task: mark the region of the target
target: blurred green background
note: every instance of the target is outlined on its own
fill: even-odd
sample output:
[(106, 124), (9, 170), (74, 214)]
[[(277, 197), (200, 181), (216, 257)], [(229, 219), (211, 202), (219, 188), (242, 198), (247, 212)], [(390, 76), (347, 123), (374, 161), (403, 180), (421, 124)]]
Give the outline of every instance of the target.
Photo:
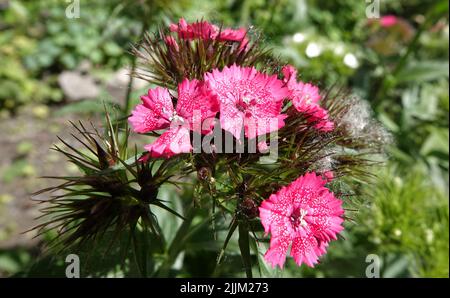
[[(324, 88), (333, 84), (349, 87), (372, 105), (375, 115), (394, 136), (386, 167), (379, 170), (377, 182), (366, 189), (369, 198), (343, 233), (345, 239), (331, 243), (328, 253), (316, 268), (296, 267), (289, 261), (284, 272), (268, 269), (262, 276), (303, 277), (365, 277), (366, 255), (377, 254), (382, 262), (381, 277), (448, 277), (449, 271), (449, 85), (449, 22), (447, 1), (380, 0), (379, 16), (397, 16), (397, 23), (385, 27), (379, 18), (368, 18), (366, 12), (371, 12), (374, 1), (351, 0), (290, 0), (130, 1), (105, 0), (79, 1), (79, 19), (66, 16), (66, 9), (73, 1), (42, 0), (38, 1), (0, 0), (0, 277), (28, 272), (45, 244), (47, 237), (33, 238), (33, 233), (21, 233), (36, 224), (33, 218), (39, 214), (35, 203), (30, 201), (30, 193), (46, 186), (48, 182), (37, 178), (43, 175), (74, 174), (76, 170), (48, 148), (57, 141), (56, 135), (69, 136), (68, 120), (89, 120), (101, 122), (104, 101), (117, 108), (125, 105), (129, 81), (127, 71), (134, 61), (129, 52), (131, 44), (138, 41), (144, 30), (154, 30), (184, 17), (189, 21), (203, 19), (231, 26), (251, 26), (252, 34), (264, 33), (266, 42), (277, 56), (297, 67), (304, 81), (312, 81)], [(207, 276), (211, 274), (220, 245), (204, 237), (191, 237), (180, 263), (176, 276)], [(237, 248), (230, 245), (229, 256), (220, 272), (221, 276), (243, 276)], [(148, 86), (143, 81), (134, 81), (130, 98), (135, 102)], [(176, 233), (170, 227), (174, 219), (162, 217), (168, 233)], [(49, 264), (39, 269), (41, 275), (52, 275)], [(167, 196), (174, 194), (167, 189)]]

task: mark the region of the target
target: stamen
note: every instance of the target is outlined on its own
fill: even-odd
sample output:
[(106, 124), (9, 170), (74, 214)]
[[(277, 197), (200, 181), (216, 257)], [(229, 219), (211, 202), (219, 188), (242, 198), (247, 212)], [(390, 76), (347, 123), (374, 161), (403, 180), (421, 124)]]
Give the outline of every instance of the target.
[(300, 215), (299, 222), (300, 220), (300, 225), (304, 227), (307, 226), (307, 222), (304, 219), (304, 218), (307, 214), (307, 211), (303, 209), (300, 209)]
[(310, 95), (306, 95), (305, 97), (305, 101), (307, 105), (310, 105), (312, 103), (312, 99)]
[(184, 118), (180, 116), (179, 116), (175, 111), (171, 117), (169, 117), (169, 121), (174, 122), (179, 122), (184, 123)]
[(298, 209), (291, 215), (291, 220), (294, 226), (298, 226), (299, 225), (303, 227), (306, 227), (308, 223), (306, 222), (305, 217), (307, 214), (307, 210), (301, 209), (302, 208)]

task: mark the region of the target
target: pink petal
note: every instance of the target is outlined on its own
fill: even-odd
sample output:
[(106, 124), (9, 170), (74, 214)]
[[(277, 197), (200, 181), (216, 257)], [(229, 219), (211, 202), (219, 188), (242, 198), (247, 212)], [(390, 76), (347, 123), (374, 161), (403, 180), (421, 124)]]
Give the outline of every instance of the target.
[(277, 266), (277, 265), (281, 268), (283, 268), (285, 262), (288, 249), (292, 241), (291, 233), (290, 235), (286, 230), (278, 235), (271, 238), (270, 243), (270, 247), (263, 258), (273, 267)]
[(334, 128), (334, 124), (333, 122), (329, 120), (329, 117), (328, 112), (317, 104), (313, 104), (303, 111), (307, 116), (307, 120), (309, 123), (313, 123), (315, 128), (320, 131), (327, 132), (332, 131)]
[(178, 85), (178, 100), (176, 109), (177, 113), (190, 123), (190, 128), (197, 131), (197, 127), (201, 128), (204, 133), (210, 132), (214, 123), (215, 122), (209, 121), (211, 125), (203, 126), (205, 120), (214, 118), (220, 108), (217, 101), (217, 96), (202, 82), (195, 79), (191, 81), (185, 79)]
[(223, 129), (231, 133), (236, 139), (240, 140), (241, 134), (243, 127), (244, 121), (244, 117), (243, 113), (238, 110), (234, 105), (230, 104), (222, 103), (220, 107), (220, 122), (222, 129)]
[(175, 38), (172, 36), (166, 36), (164, 40), (169, 49), (171, 49), (177, 52), (179, 51), (179, 47), (177, 42)]
[(272, 117), (268, 117), (260, 111), (256, 111), (252, 114), (250, 114), (244, 119), (245, 131), (245, 135), (249, 138), (254, 138), (261, 135), (272, 132), (277, 131), (285, 125), (284, 121), (287, 117), (287, 115), (282, 114)]
[(287, 65), (282, 68), (282, 72), (284, 77), (283, 82), (286, 83), (289, 89), (293, 89), (295, 88), (297, 83), (296, 79), (297, 75), (297, 70), (291, 65)]
[(248, 31), (244, 28), (240, 28), (236, 30), (228, 28), (225, 28), (224, 30), (223, 28), (218, 37), (219, 40), (226, 41), (241, 41), (245, 39), (247, 32)]
[(266, 234), (270, 233), (272, 238), (270, 248), (266, 255), (266, 260), (274, 266), (278, 264), (281, 268), (284, 263), (288, 242), (292, 240), (291, 254), (298, 265), (304, 263), (311, 267), (318, 262), (318, 258), (325, 253), (328, 242), (337, 238), (337, 234), (343, 230), (343, 216), (342, 201), (336, 198), (325, 186), (327, 182), (322, 176), (315, 173), (307, 173), (286, 186), (281, 188), (276, 194), (272, 194), (268, 199), (263, 201), (259, 209), (261, 222)]
[[(245, 135), (250, 138), (276, 130), (284, 125), (284, 118), (281, 114), (282, 101), (289, 95), (288, 89), (284, 87), (282, 81), (278, 80), (276, 76), (270, 76), (260, 73), (253, 67), (240, 67), (235, 64), (229, 67), (225, 67), (222, 71), (216, 69), (205, 75), (205, 80), (216, 94), (221, 105), (220, 112), (220, 119), (223, 129), (227, 130), (239, 139), (243, 124), (245, 127)], [(268, 125), (271, 123), (276, 123), (273, 125)]]
[(292, 91), (293, 103), (297, 110), (302, 111), (307, 111), (308, 107), (319, 102), (321, 97), (319, 91), (318, 87), (308, 83), (299, 82), (296, 87)]
[(285, 229), (288, 229), (287, 222), (285, 220), (289, 218), (293, 211), (293, 206), (292, 199), (284, 195), (285, 190), (286, 192), (286, 187), (284, 187), (276, 194), (272, 194), (268, 199), (263, 201), (259, 209), (260, 213), (261, 222), (265, 229), (266, 234), (270, 232), (274, 232), (275, 234), (278, 229), (277, 226), (281, 226)]
[(233, 41), (240, 42), (240, 44), (239, 48), (242, 50), (246, 50), (247, 47), (249, 43), (249, 39), (245, 36), (247, 35), (247, 30), (244, 28), (240, 28), (236, 30), (228, 28), (224, 28), (226, 29), (222, 29), (222, 30), (218, 36), (217, 39), (223, 41)]
[(315, 264), (318, 263), (319, 256), (323, 255), (326, 251), (326, 244), (321, 244), (314, 236), (312, 232), (304, 228), (303, 235), (294, 238), (292, 244), (291, 251), (291, 255), (299, 267), (304, 263), (310, 267), (314, 267)]
[(165, 132), (153, 143), (145, 146), (145, 149), (149, 151), (152, 157), (163, 157), (168, 158), (174, 155), (182, 153), (189, 153), (192, 149), (190, 141), (190, 133), (188, 127), (184, 126), (178, 126), (171, 128)]
[(387, 15), (380, 18), (380, 25), (383, 27), (391, 27), (397, 24), (398, 20), (398, 18), (394, 15)]
[(327, 182), (331, 182), (334, 178), (334, 172), (330, 170), (325, 172), (324, 171), (323, 175), (327, 181)]
[(290, 214), (292, 213), (292, 206), (284, 202), (273, 203), (274, 195), (272, 195), (270, 199), (263, 201), (259, 209), (261, 222), (265, 229), (265, 233), (271, 233), (274, 235), (278, 235), (280, 230), (289, 230), (290, 233), (295, 234), (293, 230), (289, 221)]
[(189, 24), (184, 20), (186, 19), (181, 18), (178, 24), (171, 24), (169, 28), (171, 32), (177, 32), (180, 38), (187, 39), (194, 39), (198, 38), (205, 39), (213, 39), (217, 38), (218, 30), (217, 26), (205, 21), (191, 23)]
[(284, 77), (283, 81), (286, 83), (290, 93), (289, 97), (290, 97), (295, 108), (298, 111), (306, 116), (309, 123), (313, 123), (314, 127), (319, 131), (328, 132), (334, 130), (334, 123), (327, 118), (329, 118), (328, 113), (324, 108), (320, 107), (319, 102), (321, 98), (319, 88), (313, 84), (301, 82), (297, 82), (296, 79), (297, 71), (292, 65), (285, 65), (282, 70)]
[(143, 104), (137, 105), (129, 118), (129, 121), (134, 131), (139, 133), (143, 133), (168, 127), (170, 123), (168, 119), (173, 113), (173, 107), (170, 95), (167, 89), (159, 87), (153, 89), (149, 89), (148, 94), (141, 97)]

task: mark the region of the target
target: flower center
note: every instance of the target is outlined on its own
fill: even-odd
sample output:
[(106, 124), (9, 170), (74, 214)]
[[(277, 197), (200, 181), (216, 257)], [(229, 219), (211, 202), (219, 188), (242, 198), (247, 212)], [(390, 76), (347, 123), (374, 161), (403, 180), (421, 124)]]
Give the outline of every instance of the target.
[(250, 97), (246, 96), (242, 96), (236, 105), (236, 108), (241, 112), (245, 112), (247, 109), (249, 105), (252, 100)]
[(312, 99), (310, 95), (305, 95), (304, 98), (304, 102), (307, 104), (305, 105), (310, 105), (312, 103)]
[(184, 118), (180, 116), (175, 112), (174, 112), (172, 116), (169, 117), (169, 121), (171, 121), (173, 123), (179, 123), (183, 124), (184, 122)]
[(243, 96), (242, 101), (246, 104), (248, 105), (250, 102), (251, 100), (252, 99), (246, 96)]
[(291, 216), (291, 220), (292, 224), (296, 227), (300, 226), (305, 227), (307, 226), (307, 223), (305, 219), (304, 219), (307, 214), (307, 211), (301, 208), (300, 208), (296, 210), (295, 210)]

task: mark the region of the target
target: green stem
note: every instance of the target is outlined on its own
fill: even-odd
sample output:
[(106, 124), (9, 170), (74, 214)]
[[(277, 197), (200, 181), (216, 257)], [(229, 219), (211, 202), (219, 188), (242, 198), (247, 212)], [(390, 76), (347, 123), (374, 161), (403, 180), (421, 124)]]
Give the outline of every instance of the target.
[(133, 84), (134, 79), (134, 75), (136, 68), (136, 60), (137, 60), (135, 56), (133, 56), (132, 61), (132, 65), (129, 79), (126, 92), (125, 100), (125, 104), (123, 112), (124, 116), (128, 116), (131, 106), (131, 95)]
[(242, 259), (247, 278), (252, 278), (252, 269), (251, 258), (250, 249), (249, 236), (249, 232), (245, 226), (241, 223), (240, 225), (239, 223), (239, 239), (238, 241)]

